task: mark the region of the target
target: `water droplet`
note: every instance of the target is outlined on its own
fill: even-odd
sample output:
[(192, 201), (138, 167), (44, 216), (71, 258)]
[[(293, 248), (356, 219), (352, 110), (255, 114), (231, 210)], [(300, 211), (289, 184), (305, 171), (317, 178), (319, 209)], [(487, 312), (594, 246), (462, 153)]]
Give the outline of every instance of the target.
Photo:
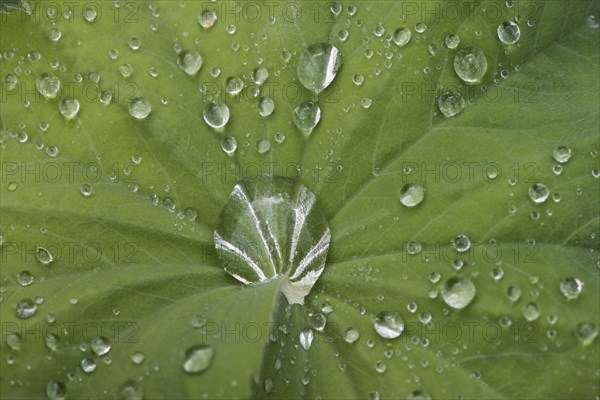
[(144, 119), (151, 113), (152, 107), (150, 101), (145, 98), (141, 97), (137, 97), (132, 100), (129, 105), (129, 112), (131, 116), (137, 119)]
[(89, 358), (86, 358), (82, 360), (80, 364), (83, 371), (87, 373), (91, 373), (96, 369), (96, 365), (95, 361)]
[(412, 183), (408, 183), (403, 186), (400, 190), (399, 197), (400, 201), (404, 206), (409, 207), (413, 207), (421, 203), (424, 198), (425, 190), (422, 185)]
[(553, 155), (555, 160), (558, 162), (562, 164), (566, 163), (570, 160), (572, 153), (571, 149), (569, 147), (565, 146), (557, 146), (553, 151)]
[(543, 184), (539, 183), (537, 183), (530, 187), (529, 192), (529, 196), (534, 203), (542, 203), (546, 201), (549, 195), (549, 191), (547, 187)]
[(45, 339), (45, 344), (48, 349), (52, 351), (57, 351), (58, 349), (59, 338), (56, 335), (52, 334), (47, 334), (47, 335)]
[(59, 79), (54, 74), (50, 73), (43, 73), (38, 79), (36, 83), (36, 87), (39, 93), (43, 96), (48, 99), (55, 99), (60, 89), (61, 83)]
[(213, 11), (205, 10), (202, 14), (198, 16), (198, 22), (200, 26), (206, 29), (208, 29), (214, 26), (217, 20), (217, 14)]
[(445, 39), (444, 44), (445, 42), (446, 47), (450, 49), (455, 49), (460, 43), (460, 37), (456, 34), (449, 34)]
[(305, 132), (310, 133), (316, 126), (319, 122), (321, 117), (321, 111), (318, 105), (312, 102), (308, 101), (301, 104), (294, 110), (293, 117), (294, 122), (297, 127)]
[(110, 351), (111, 347), (111, 345), (109, 339), (103, 336), (99, 336), (91, 342), (91, 347), (93, 351), (96, 355), (101, 356), (106, 354)]
[(129, 64), (124, 64), (119, 67), (119, 71), (121, 75), (125, 78), (126, 78), (130, 77), (133, 71), (133, 67)]
[(212, 346), (202, 345), (198, 345), (190, 348), (186, 351), (183, 364), (183, 368), (185, 372), (190, 373), (198, 373), (207, 370), (211, 365), (214, 354), (214, 350)]
[(422, 247), (421, 243), (415, 240), (411, 240), (413, 241), (408, 242), (406, 247), (407, 249), (407, 253), (413, 255), (419, 254), (421, 252), (422, 248)]
[(497, 31), (497, 35), (500, 41), (505, 44), (514, 44), (519, 40), (520, 36), (520, 30), (519, 26), (515, 23), (511, 21), (505, 21), (498, 26)]
[(23, 299), (16, 304), (16, 316), (22, 319), (27, 319), (32, 317), (36, 314), (37, 310), (37, 305), (33, 300), (27, 299)]
[(261, 116), (266, 117), (270, 116), (273, 113), (275, 106), (274, 100), (269, 97), (262, 97), (259, 101), (258, 103), (259, 113)]
[(487, 59), (483, 52), (477, 48), (472, 46), (468, 46), (461, 49), (456, 55), (454, 59), (454, 69), (458, 76), (466, 83), (475, 83), (480, 82), (487, 70)]
[(498, 267), (499, 268), (494, 268), (491, 273), (491, 275), (494, 280), (494, 281), (499, 282), (504, 276), (504, 271), (503, 269)]
[(226, 92), (233, 95), (239, 94), (242, 90), (244, 86), (244, 84), (240, 77), (235, 76), (231, 76), (226, 79), (224, 87)]
[(410, 40), (412, 35), (411, 30), (407, 28), (402, 27), (395, 30), (392, 37), (395, 44), (401, 47), (404, 46), (409, 43)]
[(592, 343), (598, 334), (598, 330), (595, 324), (591, 322), (583, 322), (576, 325), (575, 330), (575, 335), (584, 345), (588, 345)]
[(415, 31), (418, 33), (422, 33), (426, 31), (427, 27), (426, 23), (420, 22), (415, 25)]
[(341, 64), (341, 57), (337, 48), (331, 44), (323, 43), (318, 43), (310, 46), (300, 55), (298, 62), (297, 71), (298, 77), (302, 85), (316, 94), (320, 93), (332, 83), (336, 75)]
[(84, 8), (83, 13), (83, 17), (86, 21), (90, 23), (95, 22), (98, 16), (98, 8), (99, 6), (95, 4), (91, 4)]
[(195, 76), (201, 68), (203, 63), (202, 58), (200, 54), (194, 50), (180, 52), (177, 58), (177, 65), (187, 74), (191, 76)]
[(317, 330), (322, 332), (324, 329), (327, 321), (325, 316), (323, 314), (317, 313), (310, 317), (310, 323), (313, 329)]
[(79, 111), (80, 107), (80, 104), (78, 100), (74, 98), (67, 98), (62, 100), (59, 104), (59, 110), (62, 115), (68, 119), (71, 119), (75, 117)]
[(51, 253), (46, 249), (38, 246), (36, 250), (36, 257), (41, 264), (47, 265), (53, 262), (53, 257)]
[(230, 136), (222, 139), (221, 143), (221, 147), (223, 151), (227, 154), (232, 154), (236, 151), (237, 147), (237, 142), (235, 138)]
[(465, 101), (461, 94), (457, 92), (444, 92), (438, 99), (438, 106), (443, 115), (447, 118), (454, 116), (460, 113), (465, 107)]
[(465, 234), (460, 234), (455, 237), (452, 243), (454, 248), (457, 252), (461, 253), (465, 252), (469, 250), (471, 246), (471, 241), (468, 236), (464, 235)]
[(229, 122), (230, 114), (229, 107), (225, 104), (219, 101), (213, 101), (206, 104), (203, 112), (203, 116), (204, 120), (210, 127), (218, 129), (223, 127)]
[(132, 380), (128, 380), (121, 385), (118, 389), (118, 400), (144, 400), (144, 394), (143, 387), (137, 382)]
[(429, 44), (427, 48), (430, 55), (435, 56), (436, 53), (437, 55), (438, 47), (435, 43), (431, 43), (433, 44)]
[(453, 277), (447, 280), (442, 289), (442, 298), (446, 304), (455, 309), (462, 309), (469, 305), (473, 300), (476, 294), (476, 287), (470, 280), (460, 277)]
[(586, 20), (588, 27), (592, 28), (593, 29), (598, 29), (600, 26), (600, 21), (598, 21), (597, 17), (593, 15), (590, 15)]
[(9, 348), (14, 351), (19, 349), (21, 348), (22, 340), (21, 336), (17, 333), (13, 332), (6, 334), (6, 343)]
[(62, 32), (59, 30), (55, 28), (54, 28), (50, 30), (48, 34), (48, 38), (52, 41), (55, 42), (59, 41), (62, 35)]
[(526, 320), (530, 322), (534, 321), (538, 319), (540, 315), (540, 311), (539, 307), (536, 303), (532, 302), (530, 302), (523, 306), (522, 312)]
[(257, 151), (260, 154), (264, 154), (270, 151), (271, 147), (271, 144), (269, 140), (265, 139), (262, 139), (258, 141), (256, 145)]
[(306, 329), (302, 331), (301, 331), (299, 335), (299, 341), (301, 345), (305, 350), (309, 350), (312, 344), (314, 338), (314, 334), (312, 330), (310, 329)]
[(360, 335), (359, 331), (356, 329), (351, 327), (346, 330), (344, 334), (344, 339), (347, 343), (351, 344), (355, 342), (359, 339)]
[(391, 339), (399, 337), (402, 333), (404, 329), (404, 325), (403, 320), (400, 314), (396, 312), (390, 311), (386, 311), (379, 313), (376, 317), (374, 324), (375, 331), (383, 338), (387, 339)]
[(290, 304), (298, 303), (302, 304), (304, 298), (322, 273), (330, 240), (330, 231), (324, 216), (316, 206), (316, 196), (303, 185), (291, 179), (266, 175), (260, 175), (251, 179), (244, 179), (234, 187), (229, 199), (218, 219), (215, 237), (217, 252), (226, 271), (235, 278), (246, 284), (266, 281), (278, 276), (287, 276), (281, 289)]
[(432, 400), (431, 396), (426, 392), (421, 390), (417, 390), (408, 395), (406, 400)]
[(22, 271), (18, 274), (17, 279), (18, 283), (22, 286), (28, 286), (32, 284), (34, 280), (34, 278), (32, 274), (28, 271), (24, 270), (25, 271)]
[(561, 280), (560, 285), (560, 290), (567, 300), (572, 300), (577, 299), (581, 292), (582, 292), (584, 283), (577, 278), (573, 277), (568, 277)]
[(361, 86), (364, 82), (364, 76), (361, 74), (355, 74), (353, 77), (353, 83), (358, 86)]
[(50, 380), (46, 386), (46, 393), (47, 397), (51, 400), (63, 400), (66, 398), (67, 390), (65, 384), (59, 381), (54, 380)]
[(261, 85), (265, 83), (269, 76), (269, 72), (268, 72), (267, 68), (260, 66), (262, 67), (258, 67), (253, 71), (252, 75), (252, 79), (257, 85)]
[(139, 365), (145, 360), (145, 356), (143, 353), (139, 352), (135, 352), (131, 355), (131, 359), (134, 364)]
[(93, 190), (91, 185), (86, 183), (81, 186), (80, 189), (81, 194), (85, 197), (89, 197), (93, 194)]

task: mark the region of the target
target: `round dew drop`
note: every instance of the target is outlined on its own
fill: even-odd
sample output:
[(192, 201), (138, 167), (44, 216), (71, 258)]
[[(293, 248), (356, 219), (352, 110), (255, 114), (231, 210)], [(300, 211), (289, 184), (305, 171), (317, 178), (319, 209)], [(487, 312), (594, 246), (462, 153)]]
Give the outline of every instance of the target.
[(462, 309), (469, 305), (473, 300), (476, 294), (476, 287), (470, 280), (460, 277), (452, 277), (447, 281), (442, 289), (442, 298), (446, 304), (455, 309)]
[(586, 346), (592, 343), (598, 334), (598, 330), (595, 324), (591, 322), (583, 322), (578, 324), (575, 328), (575, 334), (578, 339)]
[(223, 138), (221, 142), (221, 147), (224, 152), (229, 155), (233, 154), (236, 151), (237, 147), (237, 142), (235, 138), (230, 136)]
[(297, 68), (297, 74), (300, 81), (303, 86), (316, 94), (320, 93), (332, 83), (341, 65), (341, 57), (337, 48), (331, 44), (325, 43), (318, 43), (310, 46), (302, 52), (299, 58)]
[(142, 97), (138, 97), (133, 99), (129, 105), (129, 112), (131, 116), (137, 119), (145, 119), (151, 113), (152, 107), (150, 101)]
[(78, 100), (74, 98), (68, 98), (62, 100), (59, 104), (59, 111), (65, 118), (70, 119), (74, 118), (78, 113), (80, 108), (80, 104)]
[(407, 28), (402, 27), (395, 30), (392, 36), (394, 43), (400, 47), (402, 47), (409, 43), (410, 40), (412, 35), (411, 30)]
[(472, 46), (468, 46), (461, 49), (456, 55), (454, 59), (454, 68), (456, 73), (464, 82), (472, 84), (480, 82), (487, 70), (488, 65), (486, 55), (479, 49)]
[(461, 94), (457, 92), (444, 92), (438, 99), (438, 106), (443, 115), (447, 118), (453, 117), (461, 112), (465, 107), (465, 101)]
[(179, 54), (177, 58), (177, 65), (187, 74), (191, 76), (195, 76), (202, 67), (202, 58), (199, 53), (193, 50), (184, 51)]
[(226, 79), (224, 87), (226, 92), (229, 94), (234, 95), (239, 94), (242, 90), (244, 86), (244, 84), (240, 77), (235, 76), (231, 76)]
[(374, 323), (374, 327), (377, 334), (383, 338), (388, 339), (393, 339), (399, 337), (402, 333), (404, 329), (404, 323), (402, 318), (399, 313), (392, 311), (383, 311), (376, 316)]
[(520, 36), (520, 30), (519, 26), (515, 23), (511, 21), (506, 21), (498, 26), (497, 31), (497, 35), (500, 41), (505, 44), (514, 44), (519, 40)]
[(208, 29), (214, 26), (217, 20), (217, 14), (213, 11), (209, 11), (207, 10), (198, 16), (198, 21), (201, 27), (205, 28), (203, 29)]
[(55, 75), (51, 73), (43, 73), (38, 79), (36, 83), (36, 87), (39, 93), (43, 96), (48, 99), (55, 99), (60, 89), (61, 83), (59, 79)]
[(270, 116), (273, 112), (275, 108), (275, 104), (272, 98), (268, 97), (262, 97), (259, 101), (258, 103), (259, 113), (261, 116), (266, 117)]
[(463, 253), (469, 250), (471, 246), (471, 242), (468, 236), (462, 234), (457, 236), (456, 236), (452, 243), (455, 250), (460, 253)]
[(190, 373), (199, 373), (208, 369), (211, 365), (214, 354), (214, 350), (212, 346), (202, 345), (197, 345), (199, 346), (194, 346), (188, 349), (185, 353), (183, 365), (182, 365), (185, 372)]
[(568, 277), (563, 279), (560, 283), (560, 290), (567, 300), (574, 300), (578, 298), (582, 291), (584, 283), (577, 278), (573, 277)]
[(314, 338), (314, 334), (312, 330), (310, 329), (306, 329), (302, 331), (301, 331), (299, 335), (299, 341), (304, 350), (309, 350), (312, 344)]
[(543, 184), (539, 183), (535, 183), (537, 184), (532, 185), (529, 190), (528, 192), (530, 197), (533, 202), (538, 204), (541, 203), (545, 202), (549, 196), (549, 191), (547, 187)]
[(309, 101), (310, 102), (305, 102), (296, 107), (293, 113), (293, 120), (295, 125), (304, 132), (309, 133), (314, 129), (319, 122), (321, 117), (321, 111), (318, 105), (314, 103)]
[(572, 152), (570, 148), (566, 146), (557, 146), (553, 151), (553, 156), (555, 160), (559, 163), (563, 164), (568, 162), (571, 158)]
[(228, 122), (230, 117), (230, 113), (229, 109), (227, 105), (219, 101), (214, 101), (207, 103), (203, 111), (203, 116), (204, 120), (210, 127), (218, 129), (224, 127)]
[(402, 204), (407, 207), (413, 207), (421, 203), (424, 199), (425, 189), (419, 184), (410, 183), (404, 185), (400, 190), (399, 199)]

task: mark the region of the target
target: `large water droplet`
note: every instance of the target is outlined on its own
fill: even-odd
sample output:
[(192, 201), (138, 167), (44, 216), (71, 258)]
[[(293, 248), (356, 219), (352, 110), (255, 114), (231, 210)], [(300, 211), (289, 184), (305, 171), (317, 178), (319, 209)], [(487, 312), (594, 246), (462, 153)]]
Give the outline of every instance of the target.
[(399, 197), (400, 201), (404, 206), (409, 207), (413, 207), (419, 204), (423, 201), (424, 197), (425, 189), (421, 185), (413, 183), (409, 183), (401, 187)]
[(402, 318), (400, 314), (396, 312), (392, 311), (386, 311), (379, 313), (376, 317), (374, 324), (375, 331), (382, 337), (387, 339), (391, 339), (399, 337), (402, 333), (404, 329), (404, 323)]
[(236, 151), (237, 147), (237, 142), (235, 138), (231, 136), (230, 136), (223, 138), (221, 142), (221, 147), (224, 152), (229, 155), (233, 154)]
[(217, 252), (224, 268), (228, 273), (245, 284), (264, 282), (279, 276), (285, 277), (281, 289), (290, 304), (303, 303), (304, 298), (322, 273), (330, 241), (330, 231), (324, 216), (316, 206), (316, 196), (303, 185), (289, 178), (260, 175), (256, 177), (244, 179), (234, 187), (229, 199), (216, 222), (215, 241)]
[(215, 128), (221, 128), (225, 126), (229, 121), (230, 115), (229, 107), (225, 104), (219, 101), (214, 101), (207, 103), (203, 111), (203, 116), (204, 120), (210, 127)]
[(297, 68), (298, 77), (303, 86), (309, 90), (317, 94), (321, 92), (331, 84), (335, 77), (341, 64), (341, 57), (337, 48), (331, 44), (325, 43), (318, 43), (310, 46), (300, 55)]
[(46, 393), (47, 397), (51, 400), (63, 400), (66, 398), (67, 390), (65, 384), (59, 381), (54, 380), (50, 380), (46, 386)]
[(487, 70), (487, 59), (484, 53), (478, 48), (472, 46), (468, 46), (461, 49), (456, 55), (454, 59), (454, 69), (458, 76), (464, 81), (468, 83), (475, 83), (480, 82)]
[(309, 101), (301, 104), (294, 110), (293, 116), (293, 120), (296, 126), (300, 129), (308, 133), (312, 132), (312, 131), (316, 126), (319, 122), (321, 117), (321, 111), (318, 105), (314, 103)]
[(206, 10), (203, 13), (198, 16), (198, 21), (200, 25), (201, 26), (206, 29), (208, 29), (215, 25), (215, 24), (217, 20), (217, 15), (214, 11)]
[(83, 371), (87, 373), (92, 373), (96, 368), (96, 364), (94, 360), (89, 358), (86, 358), (82, 360), (80, 364)]
[(75, 117), (79, 111), (80, 108), (80, 104), (78, 100), (74, 98), (67, 98), (62, 100), (59, 104), (59, 110), (62, 115), (68, 119), (71, 119)]
[(27, 319), (32, 317), (36, 314), (37, 310), (37, 305), (33, 300), (29, 299), (23, 299), (17, 303), (15, 308), (16, 316), (22, 319)]
[(57, 95), (60, 89), (61, 83), (58, 77), (51, 73), (43, 73), (38, 79), (36, 83), (36, 87), (39, 93), (43, 95), (45, 98), (50, 99), (56, 98)]
[(100, 336), (95, 339), (91, 342), (91, 347), (93, 351), (96, 355), (101, 356), (106, 354), (110, 351), (111, 347), (111, 345), (109, 339), (103, 336)]
[(559, 146), (554, 149), (553, 153), (554, 159), (558, 162), (562, 164), (566, 163), (570, 160), (572, 153), (571, 149), (569, 147), (565, 146)]
[(299, 335), (299, 341), (301, 345), (305, 350), (309, 350), (312, 344), (314, 338), (314, 334), (312, 330), (310, 329), (306, 329), (302, 331), (301, 331)]
[(409, 43), (410, 40), (412, 35), (411, 30), (407, 28), (403, 27), (402, 27), (395, 30), (392, 36), (392, 38), (395, 44), (401, 47), (404, 46)]
[(543, 184), (539, 183), (535, 183), (537, 184), (532, 185), (529, 190), (529, 195), (531, 199), (534, 203), (542, 203), (546, 201), (549, 195), (549, 191), (547, 187)]
[(353, 328), (349, 328), (345, 331), (344, 335), (344, 339), (347, 343), (351, 344), (355, 342), (359, 339), (360, 335), (359, 331), (357, 329)]
[(151, 113), (152, 107), (150, 101), (142, 97), (138, 97), (133, 99), (129, 105), (129, 112), (131, 116), (137, 119), (144, 119)]
[(199, 53), (193, 50), (184, 51), (179, 54), (177, 58), (177, 65), (186, 73), (191, 76), (196, 75), (202, 66), (202, 58)]
[(268, 72), (267, 68), (260, 66), (262, 67), (258, 67), (253, 71), (252, 75), (252, 79), (257, 85), (261, 85), (265, 83), (269, 76), (269, 72)]
[(578, 324), (575, 328), (575, 335), (584, 345), (588, 345), (592, 343), (598, 334), (598, 330), (595, 324), (591, 322), (583, 322)]
[(269, 116), (273, 113), (275, 106), (274, 100), (269, 97), (262, 97), (259, 101), (258, 106), (259, 110), (259, 114), (264, 117), (268, 117)]
[(185, 372), (192, 373), (198, 373), (207, 370), (211, 365), (214, 354), (214, 350), (213, 346), (201, 345), (190, 347), (187, 351), (186, 351), (183, 364), (183, 368)]
[(34, 278), (32, 274), (28, 271), (24, 270), (25, 271), (22, 271), (18, 274), (17, 279), (18, 283), (22, 286), (28, 286), (32, 284), (34, 280)]
[(244, 87), (244, 84), (240, 77), (235, 76), (231, 76), (226, 79), (224, 86), (225, 91), (229, 94), (235, 95), (236, 94), (240, 93)]
[(471, 303), (476, 294), (476, 287), (470, 280), (460, 277), (452, 277), (447, 281), (442, 289), (442, 296), (445, 303), (451, 307), (457, 309), (463, 309)]
[(460, 113), (465, 107), (465, 101), (461, 94), (457, 92), (445, 92), (439, 97), (438, 101), (438, 105), (440, 110), (444, 116), (448, 118), (456, 115)]
[(519, 26), (515, 23), (511, 21), (506, 21), (498, 26), (497, 31), (497, 35), (500, 41), (505, 44), (514, 44), (519, 40), (520, 36), (520, 30)]
[(464, 235), (465, 234), (460, 234), (455, 237), (452, 243), (454, 248), (457, 252), (461, 253), (465, 252), (469, 250), (471, 246), (471, 241), (468, 236)]
[(581, 292), (582, 292), (584, 283), (577, 278), (573, 277), (567, 277), (560, 282), (560, 289), (562, 293), (568, 300), (572, 300), (577, 299)]
[(538, 305), (534, 302), (530, 302), (523, 306), (523, 315), (527, 321), (531, 322), (534, 321), (539, 318), (540, 314), (540, 310)]

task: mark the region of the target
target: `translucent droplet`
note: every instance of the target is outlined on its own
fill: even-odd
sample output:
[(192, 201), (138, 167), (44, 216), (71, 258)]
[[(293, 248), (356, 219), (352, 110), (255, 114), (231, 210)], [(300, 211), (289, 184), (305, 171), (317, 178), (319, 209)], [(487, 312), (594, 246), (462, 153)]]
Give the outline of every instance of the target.
[(54, 259), (51, 253), (46, 249), (38, 246), (36, 250), (36, 257), (39, 262), (45, 265), (52, 263)]
[(466, 83), (479, 83), (484, 76), (487, 70), (487, 58), (481, 50), (472, 46), (468, 46), (461, 49), (456, 55), (454, 59), (454, 69), (458, 76)]
[(461, 234), (455, 237), (452, 243), (454, 248), (457, 252), (461, 253), (465, 252), (469, 250), (471, 246), (471, 242), (468, 236)]
[(210, 127), (218, 129), (223, 127), (229, 122), (230, 114), (229, 107), (225, 104), (219, 101), (213, 101), (208, 103), (207, 103), (203, 111), (203, 116), (204, 120)]
[(62, 35), (62, 32), (59, 30), (55, 28), (54, 28), (50, 30), (48, 34), (48, 38), (52, 41), (55, 42), (59, 41)]
[(57, 351), (58, 349), (58, 345), (59, 339), (56, 335), (52, 334), (47, 334), (46, 338), (45, 339), (45, 344), (48, 349), (52, 351)]
[(302, 331), (301, 331), (299, 335), (299, 341), (301, 345), (305, 350), (309, 350), (312, 344), (314, 338), (314, 334), (312, 330), (310, 329), (306, 329)]
[(406, 400), (432, 400), (431, 396), (426, 392), (421, 390), (417, 390), (408, 395)]
[(135, 352), (131, 355), (131, 359), (134, 364), (139, 365), (145, 360), (145, 356), (143, 353), (139, 352)]
[(235, 278), (246, 284), (264, 282), (277, 277), (284, 277), (281, 289), (290, 304), (302, 304), (304, 299), (323, 271), (331, 236), (327, 221), (316, 205), (316, 196), (303, 185), (291, 179), (266, 175), (244, 179), (235, 186), (217, 221), (215, 233), (215, 242), (218, 255), (225, 270)]
[(375, 331), (382, 337), (386, 339), (391, 339), (399, 337), (402, 333), (404, 329), (404, 323), (402, 318), (399, 313), (392, 311), (386, 311), (379, 313), (376, 317), (374, 324)]
[(582, 291), (584, 283), (577, 278), (573, 277), (568, 277), (561, 280), (560, 285), (560, 290), (565, 297), (569, 300), (573, 300), (578, 298)]
[(316, 94), (320, 93), (332, 83), (336, 75), (341, 64), (341, 57), (337, 48), (331, 44), (325, 43), (318, 43), (310, 46), (302, 52), (299, 58), (297, 68), (298, 78), (303, 86)]
[(258, 141), (256, 146), (258, 154), (265, 154), (270, 151), (271, 147), (271, 144), (269, 140), (265, 139), (262, 139)]
[(258, 103), (259, 113), (261, 116), (266, 117), (270, 116), (273, 113), (275, 106), (274, 100), (269, 97), (262, 97), (259, 101)]
[(141, 97), (137, 97), (132, 100), (129, 105), (129, 112), (131, 116), (137, 119), (144, 119), (152, 112), (152, 107), (150, 101), (145, 98)]
[(233, 95), (237, 94), (241, 92), (244, 86), (244, 84), (240, 77), (235, 76), (231, 76), (226, 79), (224, 87), (226, 92)]
[(133, 380), (128, 380), (118, 387), (118, 400), (144, 400), (144, 393), (143, 388), (140, 383)]
[(37, 305), (33, 300), (29, 299), (23, 299), (16, 304), (16, 316), (22, 319), (27, 319), (32, 317), (36, 314), (37, 310)]
[(424, 197), (425, 191), (424, 187), (419, 184), (409, 183), (402, 186), (399, 195), (399, 199), (402, 204), (407, 207), (413, 207), (419, 204), (423, 201)]
[(446, 47), (450, 49), (455, 49), (460, 43), (460, 37), (456, 34), (449, 34), (445, 39), (444, 44), (445, 42)]
[(406, 247), (407, 249), (407, 253), (413, 255), (419, 254), (421, 252), (422, 248), (422, 247), (421, 243), (415, 240), (411, 240), (413, 241), (408, 242)]
[(598, 21), (598, 18), (594, 15), (590, 15), (586, 20), (588, 27), (592, 28), (593, 29), (598, 29), (600, 26), (600, 21)]
[(321, 111), (318, 105), (314, 103), (309, 101), (301, 104), (294, 110), (293, 117), (294, 122), (297, 127), (305, 132), (310, 133), (316, 126), (319, 122), (321, 117)]
[(68, 119), (71, 119), (75, 117), (79, 111), (80, 108), (80, 104), (78, 100), (74, 98), (67, 98), (62, 100), (59, 104), (59, 110), (62, 115)]
[(60, 89), (61, 83), (59, 79), (54, 74), (50, 73), (43, 73), (38, 79), (36, 83), (36, 87), (39, 93), (43, 96), (48, 99), (55, 99)]
[(28, 271), (24, 270), (25, 271), (22, 271), (18, 274), (17, 279), (18, 283), (22, 286), (28, 286), (32, 284), (34, 280), (34, 278), (32, 274)]
[(67, 393), (67, 389), (65, 384), (59, 381), (54, 380), (50, 380), (46, 386), (46, 396), (51, 400), (65, 400)]
[(411, 30), (407, 28), (402, 27), (395, 30), (392, 37), (395, 44), (401, 47), (404, 46), (409, 43), (410, 40), (412, 35)]
[(443, 115), (447, 118), (454, 116), (460, 113), (465, 107), (465, 101), (461, 94), (457, 92), (444, 92), (438, 99), (438, 106)]
[(81, 194), (85, 197), (89, 197), (93, 194), (93, 190), (91, 185), (86, 183), (81, 186), (80, 189)]
[(80, 364), (83, 371), (87, 373), (91, 373), (96, 369), (96, 365), (95, 361), (89, 358), (86, 358), (82, 360)]
[(598, 334), (598, 330), (595, 324), (591, 322), (583, 322), (576, 325), (575, 330), (575, 335), (584, 345), (588, 345), (592, 343)]
[(221, 143), (221, 147), (223, 151), (227, 154), (232, 154), (236, 151), (237, 147), (237, 142), (235, 138), (230, 136), (222, 139)]
[(491, 273), (491, 275), (494, 280), (494, 281), (499, 282), (504, 276), (504, 271), (503, 269), (498, 267), (499, 268), (494, 268)]
[(211, 365), (214, 354), (214, 349), (212, 346), (202, 345), (198, 345), (190, 348), (186, 351), (183, 364), (183, 368), (185, 372), (190, 373), (199, 373), (208, 369)]
[(124, 64), (119, 67), (119, 71), (122, 76), (126, 78), (130, 77), (133, 71), (133, 67), (129, 64)]
[(570, 160), (572, 153), (571, 149), (569, 147), (565, 146), (559, 146), (554, 149), (553, 153), (554, 159), (558, 162), (562, 164), (566, 163)]
[(427, 27), (425, 23), (421, 22), (420, 22), (415, 25), (415, 31), (418, 33), (422, 33), (426, 31)]
[(267, 68), (260, 66), (262, 67), (259, 67), (255, 68), (252, 74), (252, 81), (258, 85), (261, 85), (265, 83), (269, 76), (269, 72), (268, 72)]
[(180, 52), (177, 58), (177, 65), (187, 74), (191, 76), (195, 76), (201, 68), (203, 63), (201, 55), (196, 51), (192, 50)]
[(536, 303), (532, 302), (528, 302), (530, 303), (525, 304), (522, 309), (523, 315), (527, 321), (531, 322), (536, 320), (538, 319), (540, 315), (540, 311), (539, 307)]
[(324, 315), (320, 313), (315, 313), (317, 314), (313, 314), (310, 318), (310, 323), (313, 329), (314, 329), (318, 331), (323, 331), (325, 327), (327, 321), (325, 316)]
[(21, 348), (22, 340), (21, 336), (17, 333), (15, 332), (11, 332), (7, 334), (6, 335), (6, 343), (9, 348), (14, 351), (19, 349)]
[(542, 203), (546, 201), (549, 195), (549, 191), (547, 187), (543, 184), (539, 183), (537, 183), (530, 187), (529, 192), (529, 196), (534, 203)]
[(348, 328), (344, 333), (344, 339), (347, 343), (351, 344), (355, 342), (359, 339), (360, 335), (359, 331), (357, 329), (353, 328)]
[(353, 83), (358, 86), (361, 86), (364, 82), (364, 76), (361, 74), (355, 74), (353, 77)]
[(206, 10), (201, 14), (198, 17), (198, 21), (201, 27), (208, 29), (215, 25), (215, 24), (217, 20), (217, 14), (213, 11)]
[(438, 48), (436, 44), (434, 43), (430, 44), (429, 44), (427, 48), (430, 55), (435, 56), (436, 53), (437, 55)]
[(91, 347), (93, 351), (96, 355), (101, 356), (106, 354), (110, 351), (111, 347), (111, 345), (109, 339), (103, 336), (100, 336), (95, 339), (91, 342)]
[(98, 8), (99, 6), (95, 4), (91, 4), (84, 8), (83, 13), (83, 17), (86, 21), (91, 23), (96, 21), (96, 20), (98, 16)]
[(497, 35), (500, 41), (505, 44), (514, 44), (519, 40), (520, 36), (520, 30), (519, 26), (515, 23), (511, 21), (505, 21), (498, 26), (497, 31)]
[(476, 287), (470, 280), (460, 277), (453, 277), (447, 280), (442, 289), (442, 298), (446, 304), (455, 309), (462, 309), (469, 305), (473, 300), (476, 294)]

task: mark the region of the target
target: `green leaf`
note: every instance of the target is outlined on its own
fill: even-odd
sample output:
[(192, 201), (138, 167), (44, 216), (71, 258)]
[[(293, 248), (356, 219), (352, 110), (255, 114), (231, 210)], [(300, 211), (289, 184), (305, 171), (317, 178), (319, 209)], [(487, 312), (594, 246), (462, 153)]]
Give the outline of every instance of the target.
[[(31, 3), (30, 12), (3, 13), (0, 24), (1, 128), (0, 243), (0, 317), (2, 329), (0, 398), (46, 398), (48, 382), (63, 382), (69, 398), (124, 398), (127, 384), (133, 382), (146, 398), (406, 398), (418, 390), (434, 398), (591, 398), (597, 395), (600, 357), (597, 337), (583, 340), (581, 322), (600, 326), (599, 256), (600, 242), (599, 134), (599, 77), (598, 2), (589, 1), (381, 2), (342, 2), (340, 14), (329, 2), (187, 2)], [(245, 287), (223, 270), (214, 248), (213, 229), (235, 183), (260, 173), (296, 178), (314, 192), (331, 229), (331, 246), (324, 272), (302, 304), (289, 305), (280, 290), (281, 278)], [(297, 80), (297, 62), (304, 49), (315, 43), (330, 43), (338, 47), (342, 60), (334, 82), (316, 97)], [(466, 86), (454, 72), (454, 56), (465, 46), (477, 46), (487, 57), (488, 69), (480, 84)], [(476, 287), (475, 299), (463, 309), (453, 309), (444, 302), (444, 282), (455, 276), (470, 280)], [(303, 101), (316, 101), (323, 115), (310, 135), (294, 127), (292, 112)], [(401, 314), (405, 329), (397, 339), (384, 339), (374, 330), (375, 317), (384, 310)], [(203, 121), (203, 108), (215, 99), (228, 105), (232, 117), (224, 128), (215, 131)], [(270, 72), (260, 94), (274, 99), (275, 111), (269, 117), (260, 116), (252, 73), (260, 64)], [(214, 352), (206, 370), (189, 374), (183, 367), (187, 352), (196, 346), (210, 346)], [(460, 93), (468, 104), (460, 114), (446, 119), (438, 109), (438, 98), (448, 91)], [(177, 51), (196, 50), (204, 59), (196, 76), (187, 75), (176, 63)], [(516, 45), (501, 44), (496, 33), (499, 24), (516, 18), (522, 34)], [(421, 185), (426, 191), (422, 203), (408, 208), (399, 202), (400, 189), (408, 183)], [(45, 99), (35, 87), (39, 77), (52, 72), (62, 83), (57, 98)], [(569, 301), (561, 291), (561, 281), (571, 276), (583, 282), (582, 294)], [(129, 105), (141, 96), (153, 107), (145, 120), (131, 117)], [(535, 204), (527, 193), (535, 183), (543, 183), (551, 194), (545, 202)], [(559, 146), (569, 146), (573, 155), (556, 174), (553, 152)], [(59, 113), (62, 100), (77, 98), (81, 109), (69, 120)], [(390, 37), (400, 26), (412, 29), (411, 42), (399, 48)], [(96, 356), (90, 344), (100, 334), (112, 343), (109, 353)], [(239, 95), (226, 94), (225, 81), (235, 75), (246, 83)], [(36, 314), (25, 320), (16, 314), (24, 299), (36, 304)], [(214, 9), (218, 19), (212, 28), (201, 28), (197, 16)], [(470, 249), (459, 254), (451, 244), (459, 234), (470, 237)], [(221, 148), (221, 140), (234, 136), (238, 149), (229, 157)], [(307, 351), (300, 342), (300, 333), (311, 328), (315, 337)], [(443, 45), (448, 34), (458, 34), (461, 43), (453, 50)], [(88, 374), (81, 366), (83, 359), (93, 359), (97, 368)], [(360, 334), (352, 344), (345, 339), (350, 327)], [(103, 90), (112, 93), (110, 105), (99, 101)], [(507, 293), (512, 286), (522, 293), (514, 302)], [(317, 330), (319, 313), (326, 316), (326, 327)], [(421, 21), (428, 27), (420, 34), (414, 28)], [(59, 338), (56, 344), (45, 339), (50, 333)]]

